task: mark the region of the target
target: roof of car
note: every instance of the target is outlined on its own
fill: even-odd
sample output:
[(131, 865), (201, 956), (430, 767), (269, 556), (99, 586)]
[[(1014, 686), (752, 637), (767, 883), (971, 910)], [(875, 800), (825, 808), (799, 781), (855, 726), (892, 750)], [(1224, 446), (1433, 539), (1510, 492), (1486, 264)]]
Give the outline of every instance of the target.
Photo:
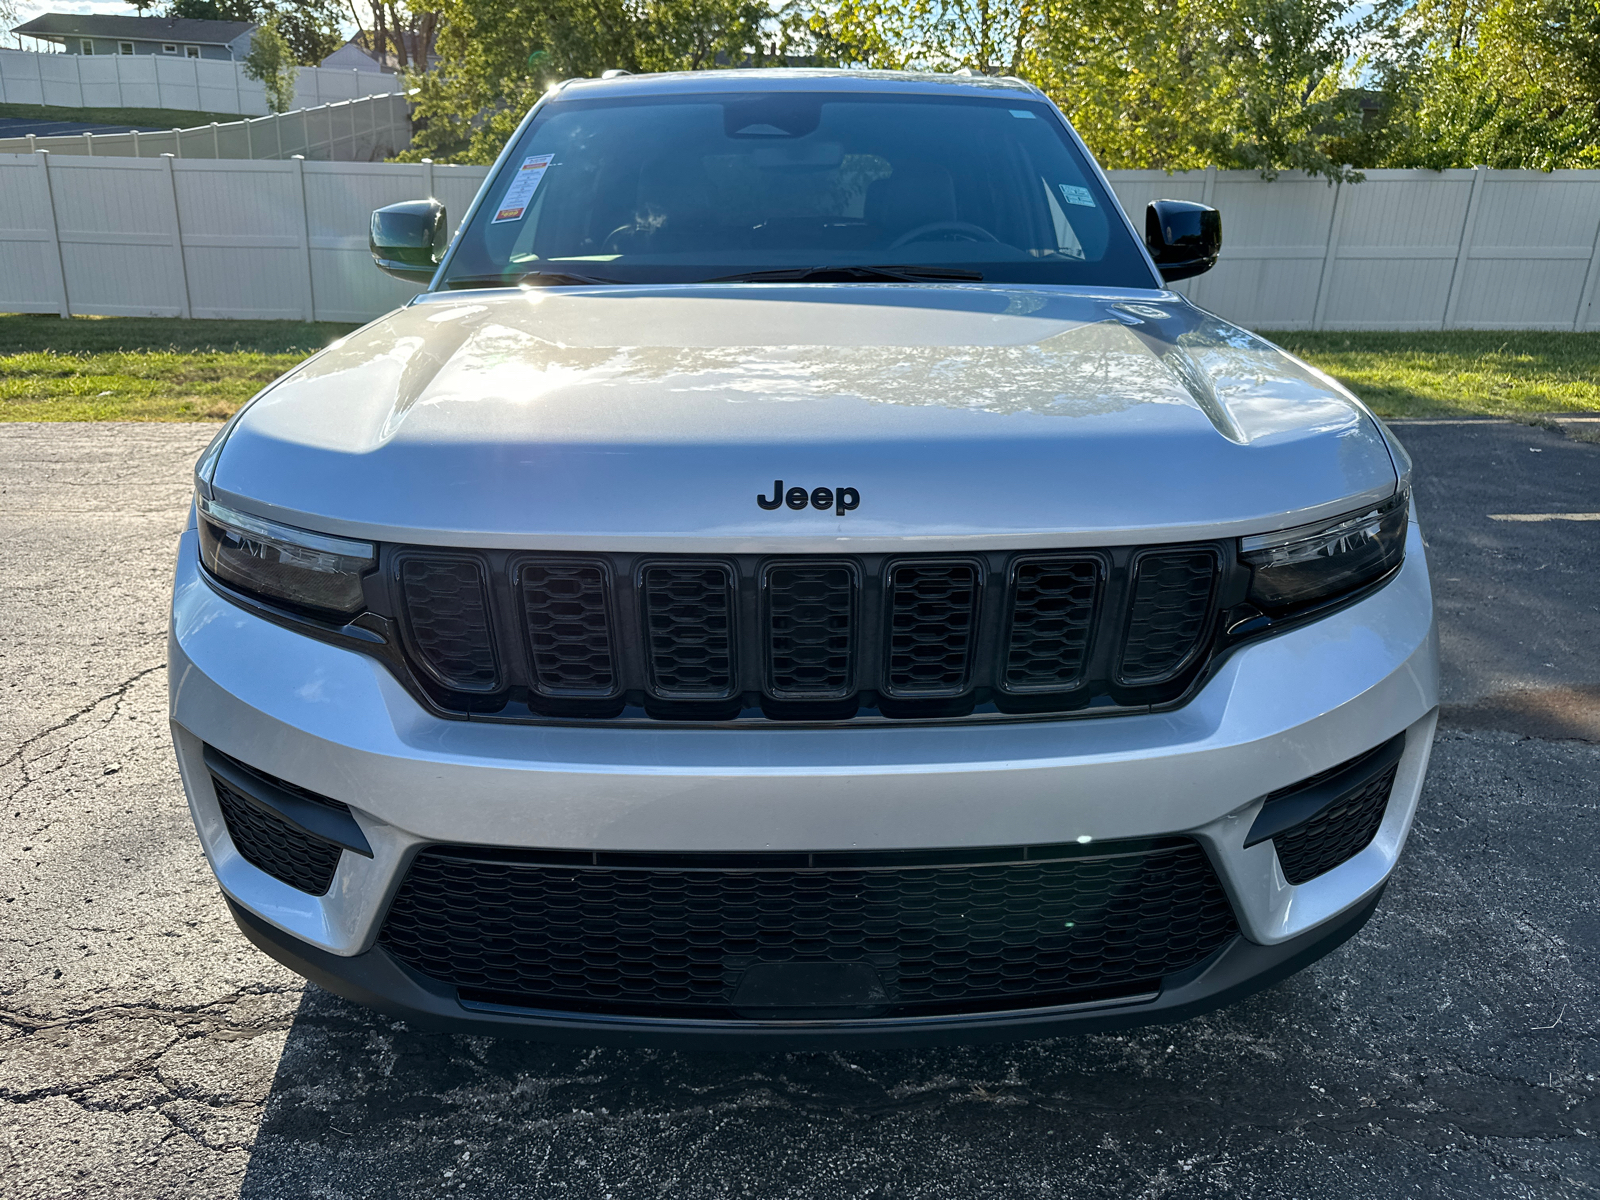
[(992, 94), (997, 91), (1041, 95), (1036, 87), (1018, 78), (871, 70), (804, 68), (770, 68), (617, 75), (611, 78), (570, 80), (560, 86), (562, 94), (585, 94), (630, 95), (679, 93), (722, 93), (755, 90), (849, 91), (975, 92)]

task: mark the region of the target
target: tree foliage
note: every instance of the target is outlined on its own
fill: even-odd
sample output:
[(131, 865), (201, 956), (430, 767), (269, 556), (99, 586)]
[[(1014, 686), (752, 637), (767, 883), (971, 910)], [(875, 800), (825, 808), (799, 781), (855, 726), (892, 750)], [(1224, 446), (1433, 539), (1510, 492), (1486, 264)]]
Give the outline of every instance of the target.
[(1600, 166), (1600, 0), (1021, 0), (444, 0), (437, 6), (438, 68), (412, 76), (420, 134), (407, 156), (489, 161), (527, 110), (554, 81), (611, 70), (650, 71), (765, 64), (869, 67), (1011, 75), (1034, 81), (1060, 104), (1102, 162), (1111, 167), (1247, 168), (1269, 177), (1287, 169), (1346, 179), (1378, 166)]
[(278, 27), (278, 18), (274, 15), (261, 24), (252, 35), (249, 51), (243, 61), (243, 71), (249, 77), (263, 83), (270, 112), (284, 112), (293, 107), (297, 70), (289, 43)]

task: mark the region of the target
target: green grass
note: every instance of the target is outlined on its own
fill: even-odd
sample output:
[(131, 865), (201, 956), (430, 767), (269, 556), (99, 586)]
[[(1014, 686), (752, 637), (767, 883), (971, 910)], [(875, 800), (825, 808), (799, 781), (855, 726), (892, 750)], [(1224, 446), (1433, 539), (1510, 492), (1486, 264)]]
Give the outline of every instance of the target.
[(206, 125), (212, 122), (227, 123), (244, 119), (238, 114), (223, 114), (192, 111), (143, 108), (84, 108), (15, 104), (0, 104), (0, 118), (31, 119), (134, 126), (162, 130)]
[(1600, 410), (1600, 333), (1511, 331), (1383, 332), (1267, 332), (1262, 334), (1339, 379), (1383, 417), (1475, 415), (1523, 417), (1541, 413)]
[[(225, 418), (260, 387), (355, 326), (277, 321), (189, 321), (155, 318), (60, 318), (52, 316), (0, 315), (0, 420), (130, 420), (181, 421)], [(1458, 331), (1422, 333), (1269, 333), (1264, 334), (1340, 379), (1385, 417), (1480, 415), (1520, 417), (1567, 411), (1600, 411), (1600, 334)]]
[(184, 421), (224, 419), (267, 383), (356, 326), (343, 324), (279, 321), (221, 321), (150, 318), (71, 318), (31, 315), (0, 315), (0, 421)]

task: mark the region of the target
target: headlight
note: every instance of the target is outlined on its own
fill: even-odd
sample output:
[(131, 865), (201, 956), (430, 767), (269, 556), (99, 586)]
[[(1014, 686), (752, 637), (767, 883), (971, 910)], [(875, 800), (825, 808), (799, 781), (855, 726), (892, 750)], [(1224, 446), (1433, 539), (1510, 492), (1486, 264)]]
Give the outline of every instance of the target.
[(1324, 523), (1240, 540), (1241, 560), (1253, 570), (1248, 599), (1264, 611), (1276, 615), (1349, 592), (1386, 574), (1403, 561), (1409, 508), (1409, 491), (1404, 489), (1388, 500)]
[(309, 532), (237, 512), (200, 496), (196, 498), (202, 562), (219, 580), (265, 598), (348, 617), (365, 607), (360, 576), (375, 565), (376, 555), (373, 544)]

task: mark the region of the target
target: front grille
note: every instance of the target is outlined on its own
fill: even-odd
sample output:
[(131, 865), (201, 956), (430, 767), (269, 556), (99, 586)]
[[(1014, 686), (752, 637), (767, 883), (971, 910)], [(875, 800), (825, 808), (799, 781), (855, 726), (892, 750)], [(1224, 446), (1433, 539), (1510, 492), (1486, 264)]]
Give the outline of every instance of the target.
[[(304, 832), (235, 792), (226, 782), (214, 775), (210, 777), (230, 836), (237, 850), (246, 861), (287, 884), (315, 896), (322, 896), (329, 890), (342, 852), (340, 847)], [(348, 810), (337, 802), (274, 780), (277, 785), (324, 805)]]
[(1382, 823), (1398, 768), (1395, 763), (1308, 820), (1274, 836), (1272, 840), (1286, 880), (1292, 884), (1302, 884), (1345, 862), (1370, 844)]
[(400, 561), (400, 581), (410, 622), (411, 643), (419, 659), (435, 678), (452, 689), (468, 692), (493, 691), (499, 680), (482, 565), (473, 559), (411, 555)]
[(962, 555), (730, 556), (565, 555), (509, 551), (443, 551), (420, 547), (385, 548), (384, 572), (412, 682), (443, 710), (499, 719), (786, 721), (896, 720), (1139, 708), (1176, 701), (1203, 674), (1219, 635), (1221, 610), (1244, 599), (1243, 570), (1230, 572), (1221, 546), (1207, 545)]
[(1214, 550), (1184, 550), (1141, 554), (1136, 561), (1129, 626), (1119, 674), (1123, 682), (1133, 684), (1158, 682), (1172, 677), (1198, 648), (1207, 627), (1212, 607), (1212, 595), (1219, 564)]
[(1197, 965), (1237, 933), (1233, 911), (1203, 850), (1191, 840), (1160, 842), (1006, 849), (928, 854), (663, 857), (567, 854), (436, 846), (417, 855), (387, 915), (379, 939), (397, 958), (423, 974), (461, 989), (461, 997), (556, 1010), (738, 1018), (738, 990), (751, 966), (774, 964), (859, 964), (874, 972), (884, 995), (880, 1015), (932, 1015), (1031, 1007), (1149, 993), (1167, 976)]
[(733, 574), (724, 563), (653, 564), (643, 571), (643, 594), (651, 674), (656, 693), (665, 698), (724, 699), (733, 694), (732, 627)]

